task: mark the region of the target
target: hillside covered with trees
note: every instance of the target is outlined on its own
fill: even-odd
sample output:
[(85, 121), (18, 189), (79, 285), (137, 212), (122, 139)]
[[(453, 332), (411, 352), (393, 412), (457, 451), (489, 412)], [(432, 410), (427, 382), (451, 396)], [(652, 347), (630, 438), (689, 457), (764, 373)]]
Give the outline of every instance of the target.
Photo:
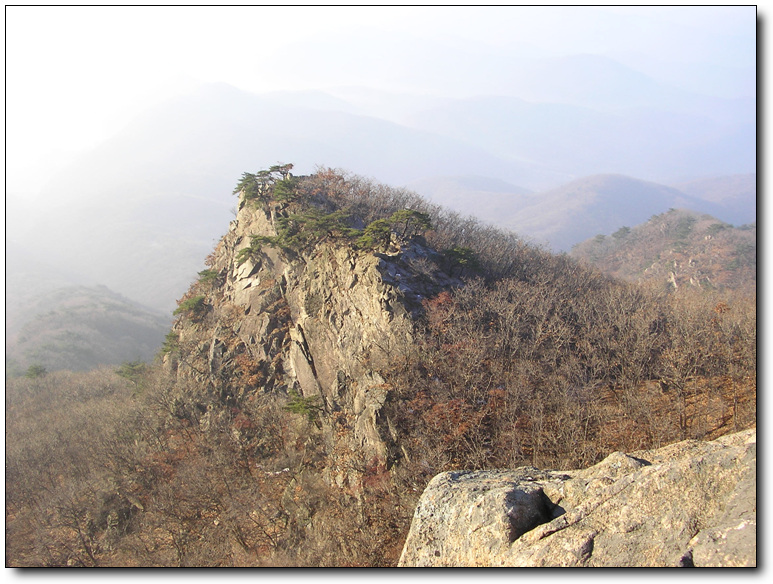
[[(446, 470), (516, 467), (581, 468), (598, 462), (611, 452), (659, 447), (686, 438), (705, 439), (756, 426), (756, 285), (672, 287), (614, 278), (587, 263), (528, 244), (519, 237), (431, 204), (412, 192), (382, 185), (340, 170), (321, 168), (309, 176), (292, 176), (292, 164), (244, 174), (236, 186), (238, 213), (175, 312), (176, 320), (154, 365), (131, 364), (79, 374), (60, 372), (6, 380), (6, 564), (16, 566), (395, 566), (419, 495), (433, 475)], [(728, 228), (705, 226), (719, 239)], [(662, 223), (688, 216), (668, 213)], [(695, 218), (689, 233), (705, 229)]]
[[(18, 375), (32, 366), (43, 367), (48, 370), (86, 371), (102, 365), (117, 365), (126, 360), (152, 361), (172, 320), (163, 313), (140, 305), (102, 286), (69, 285), (51, 290), (37, 291), (23, 298), (24, 304), (13, 311), (6, 321), (6, 367), (9, 374)], [(22, 294), (11, 295), (11, 303)]]
[(673, 288), (688, 286), (716, 289), (734, 289), (749, 294), (756, 290), (757, 246), (756, 222), (735, 227), (711, 216), (684, 209), (671, 209), (667, 212), (654, 215), (645, 223), (631, 228), (624, 225), (609, 236), (599, 235), (575, 246), (571, 253), (572, 257), (588, 262), (614, 277), (630, 281), (646, 281), (664, 283)]

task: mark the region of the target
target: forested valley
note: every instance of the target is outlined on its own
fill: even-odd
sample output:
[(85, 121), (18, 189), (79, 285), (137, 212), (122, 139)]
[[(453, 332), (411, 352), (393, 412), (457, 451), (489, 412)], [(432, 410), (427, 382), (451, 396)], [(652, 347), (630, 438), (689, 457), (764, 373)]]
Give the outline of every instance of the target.
[[(296, 178), (287, 165), (244, 175), (234, 189), (239, 201), (238, 217), (178, 306), (177, 319), (154, 363), (130, 362), (85, 373), (29, 371), (26, 376), (6, 378), (6, 566), (395, 566), (418, 498), (431, 477), (444, 470), (534, 467), (558, 469), (584, 468), (615, 452), (654, 448), (685, 439), (708, 439), (756, 426), (756, 287), (672, 287), (663, 279), (636, 284), (615, 279), (564, 254), (556, 255), (505, 232), (431, 204), (415, 194), (330, 168)], [(377, 403), (326, 386), (323, 358), (308, 359), (321, 391), (310, 394), (301, 383), (298, 352), (316, 350), (310, 335), (342, 330), (346, 314), (331, 313), (330, 298), (311, 294), (312, 267), (342, 256), (359, 265), (398, 266), (394, 285), (378, 281), (401, 299), (411, 331), (366, 339), (374, 353), (356, 354), (359, 369), (379, 391)], [(380, 448), (357, 447), (366, 413)], [(238, 238), (236, 233), (259, 219), (274, 230)], [(271, 265), (297, 275), (298, 303), (292, 295), (293, 278), (268, 277)], [(238, 293), (262, 294), (260, 314), (253, 299), (240, 305)], [(245, 317), (264, 319), (263, 329), (245, 332)], [(336, 388), (361, 387), (339, 372)], [(297, 338), (301, 313), (309, 347)], [(366, 287), (364, 269), (354, 286)], [(344, 262), (330, 273), (349, 270)]]

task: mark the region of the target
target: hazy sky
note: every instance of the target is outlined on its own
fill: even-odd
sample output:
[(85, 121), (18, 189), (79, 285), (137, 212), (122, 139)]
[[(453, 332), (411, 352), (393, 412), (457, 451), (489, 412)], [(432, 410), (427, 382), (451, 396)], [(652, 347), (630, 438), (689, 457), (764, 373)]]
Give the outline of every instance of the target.
[[(6, 7), (6, 105), (7, 181), (9, 193), (36, 189), (44, 172), (65, 163), (73, 153), (93, 146), (122, 127), (131, 116), (154, 102), (198, 82), (224, 82), (254, 92), (284, 89), (320, 89), (341, 84), (376, 83), (365, 71), (368, 62), (381, 62), (390, 45), (375, 41), (380, 38), (411, 45), (429, 40), (484, 51), (517, 47), (541, 55), (597, 53), (640, 64), (644, 55), (654, 73), (658, 63), (690, 63), (703, 59), (725, 67), (748, 66), (754, 54), (755, 7), (508, 7), (490, 8), (450, 7), (420, 8), (368, 7), (222, 7), (102, 7)], [(356, 68), (334, 62), (315, 72), (285, 65), (283, 59), (295, 51), (321, 58), (329, 47), (336, 46), (356, 52)], [(400, 91), (428, 91), (428, 85), (413, 89), (408, 82)], [(471, 89), (459, 78), (458, 94)], [(398, 66), (410, 68), (410, 61)]]

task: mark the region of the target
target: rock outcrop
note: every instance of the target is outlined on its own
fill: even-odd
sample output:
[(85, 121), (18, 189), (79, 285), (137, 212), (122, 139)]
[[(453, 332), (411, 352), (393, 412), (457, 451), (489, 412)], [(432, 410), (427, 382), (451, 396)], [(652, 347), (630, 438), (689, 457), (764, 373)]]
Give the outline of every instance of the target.
[(194, 284), (187, 297), (203, 297), (198, 312), (193, 311), (174, 326), (185, 359), (167, 358), (167, 364), (180, 378), (194, 378), (198, 387), (208, 386), (210, 395), (204, 395), (190, 409), (204, 411), (213, 397), (224, 403), (237, 404), (249, 392), (278, 392), (299, 397), (324, 413), (317, 420), (338, 463), (328, 468), (328, 479), (340, 485), (355, 483), (354, 466), (345, 460), (348, 453), (372, 464), (390, 465), (401, 454), (382, 409), (389, 390), (380, 372), (391, 366), (397, 350), (412, 342), (416, 314), (422, 310), (422, 300), (461, 282), (440, 269), (442, 258), (419, 237), (401, 238), (392, 232), (391, 243), (379, 251), (363, 249), (330, 236), (296, 251), (266, 244), (246, 257), (239, 253), (254, 244), (254, 237), (277, 237), (277, 219), (288, 215), (287, 204), (246, 201), (241, 197), (239, 213), (209, 259), (211, 284)]
[(652, 566), (756, 566), (756, 429), (725, 436), (712, 442), (684, 441), (660, 449), (626, 454), (617, 451), (590, 469), (566, 471), (542, 471), (527, 467), (514, 470), (447, 472), (434, 477), (419, 501), (399, 565), (406, 567), (433, 566), (593, 567)]

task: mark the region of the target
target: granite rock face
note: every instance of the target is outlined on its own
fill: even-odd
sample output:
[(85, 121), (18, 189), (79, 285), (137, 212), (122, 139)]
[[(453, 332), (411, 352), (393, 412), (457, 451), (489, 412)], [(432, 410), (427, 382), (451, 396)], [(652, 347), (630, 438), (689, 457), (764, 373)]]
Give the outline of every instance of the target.
[(685, 441), (659, 449), (628, 454), (615, 452), (596, 465), (583, 470), (543, 471), (528, 467), (510, 470), (441, 473), (430, 482), (419, 501), (399, 565), (406, 567), (435, 566), (589, 567), (658, 566), (756, 566), (756, 430), (752, 429), (709, 442)]
[[(440, 255), (417, 238), (401, 240), (393, 234), (390, 246), (383, 253), (358, 249), (353, 245), (330, 238), (294, 252), (267, 245), (242, 262), (238, 253), (251, 245), (253, 236), (277, 236), (276, 220), (286, 212), (281, 204), (245, 202), (242, 198), (237, 216), (209, 259), (212, 271), (218, 275), (211, 287), (205, 290), (206, 313), (198, 319), (182, 319), (174, 326), (187, 358), (169, 363), (179, 377), (194, 378), (198, 387), (207, 385), (223, 400), (240, 401), (245, 391), (294, 393), (319, 404), (324, 414), (318, 417), (331, 450), (384, 464), (400, 453), (391, 436), (390, 422), (382, 412), (389, 389), (379, 372), (392, 365), (396, 349), (412, 342), (415, 316), (421, 309), (422, 300), (461, 283), (439, 269)], [(344, 454), (337, 458), (340, 468), (330, 467), (328, 479), (341, 485), (349, 481), (352, 464), (345, 464)], [(237, 384), (232, 381), (251, 376), (254, 382)], [(202, 396), (200, 410), (210, 397)], [(194, 286), (191, 293), (202, 292)]]

